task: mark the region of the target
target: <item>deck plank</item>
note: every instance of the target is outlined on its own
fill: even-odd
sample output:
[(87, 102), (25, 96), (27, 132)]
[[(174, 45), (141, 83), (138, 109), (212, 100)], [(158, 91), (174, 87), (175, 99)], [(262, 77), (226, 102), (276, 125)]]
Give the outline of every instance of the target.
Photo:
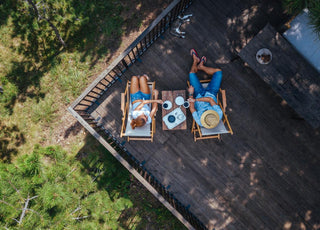
[[(293, 230), (305, 226), (308, 230), (319, 223), (320, 188), (319, 153), (320, 146), (319, 137), (319, 130), (312, 130), (304, 120), (299, 119), (296, 113), (252, 70), (239, 59), (235, 59), (237, 52), (271, 20), (274, 27), (280, 26), (286, 16), (281, 9), (279, 1), (237, 0), (224, 1), (220, 0), (195, 1), (186, 13), (194, 13), (191, 22), (182, 26), (182, 31), (186, 31), (186, 39), (180, 39), (171, 35), (167, 32), (153, 44), (141, 58), (142, 62), (135, 63), (124, 75), (122, 82), (117, 82), (90, 112), (94, 118), (101, 117), (100, 121), (121, 142), (126, 140), (119, 137), (121, 125), (120, 94), (124, 92), (126, 81), (133, 75), (147, 74), (155, 81), (157, 90), (171, 90), (186, 89), (189, 70), (192, 62), (189, 52), (194, 47), (200, 55), (207, 55), (208, 65), (221, 68), (223, 72), (222, 88), (227, 90), (227, 114), (235, 134), (222, 136), (222, 141), (212, 140), (205, 140), (194, 143), (191, 128), (192, 116), (187, 110), (187, 130), (162, 131), (161, 111), (160, 106), (156, 118), (156, 131), (153, 143), (145, 141), (126, 141), (125, 146), (139, 161), (144, 162), (144, 166), (185, 205), (210, 229), (281, 229), (289, 225)], [(198, 73), (201, 79), (210, 78), (202, 73)]]

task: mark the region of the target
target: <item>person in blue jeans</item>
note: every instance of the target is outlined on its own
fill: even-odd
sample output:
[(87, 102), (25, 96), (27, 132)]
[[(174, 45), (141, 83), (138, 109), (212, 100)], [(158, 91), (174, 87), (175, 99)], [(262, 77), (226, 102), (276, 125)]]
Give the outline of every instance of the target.
[[(132, 119), (131, 124), (130, 124), (133, 130), (137, 127), (141, 127), (146, 124), (150, 124), (157, 110), (157, 105), (158, 103), (162, 104), (162, 100), (158, 100), (159, 91), (154, 88), (153, 92), (155, 100), (151, 100), (151, 96), (150, 89), (147, 82), (148, 82), (149, 78), (146, 74), (142, 76), (134, 76), (131, 78), (130, 93), (130, 97), (132, 105), (132, 109), (133, 111), (131, 115)], [(152, 102), (152, 109), (149, 107)]]
[[(219, 91), (222, 78), (222, 73), (221, 69), (205, 66), (206, 61), (206, 57), (202, 55), (201, 60), (197, 53), (194, 49), (191, 49), (190, 53), (193, 59), (193, 63), (189, 75), (190, 87), (188, 88), (189, 96), (188, 100), (190, 104), (189, 108), (191, 112), (194, 119), (199, 126), (210, 129), (216, 127), (223, 116), (223, 113), (220, 107), (217, 103), (217, 94)], [(203, 88), (196, 74), (200, 70), (213, 77), (206, 88)]]

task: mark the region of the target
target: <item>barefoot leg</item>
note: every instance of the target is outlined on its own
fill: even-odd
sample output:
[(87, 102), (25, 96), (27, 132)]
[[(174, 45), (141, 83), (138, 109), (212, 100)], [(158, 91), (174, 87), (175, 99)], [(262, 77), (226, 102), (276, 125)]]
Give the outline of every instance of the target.
[(132, 76), (131, 81), (130, 90), (130, 94), (133, 94), (139, 91), (140, 90), (139, 83), (139, 78), (136, 76)]

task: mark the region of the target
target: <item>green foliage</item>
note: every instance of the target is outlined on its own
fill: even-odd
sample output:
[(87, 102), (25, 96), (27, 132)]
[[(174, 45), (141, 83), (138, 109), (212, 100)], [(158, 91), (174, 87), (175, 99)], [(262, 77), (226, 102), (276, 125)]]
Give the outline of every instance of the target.
[(316, 4), (316, 1), (315, 1), (312, 7), (309, 8), (310, 12), (310, 18), (312, 27), (313, 25), (314, 31), (318, 34), (319, 40), (320, 38), (320, 4), (319, 0)]
[[(8, 1), (0, 4), (0, 46), (1, 50), (0, 57), (0, 84), (4, 89), (4, 94), (0, 95), (0, 104), (1, 108), (0, 115), (10, 115), (17, 100), (22, 102), (28, 97), (42, 100), (47, 92), (42, 81), (43, 76), (46, 83), (51, 82), (51, 87), (55, 82), (58, 87), (56, 94), (61, 92), (65, 103), (68, 104), (75, 96), (79, 95), (87, 83), (87, 78), (93, 65), (100, 61), (110, 51), (118, 48), (123, 31), (123, 20), (120, 15), (124, 8), (119, 1), (114, 0), (102, 1), (98, 0), (88, 1), (31, 0), (37, 7), (37, 11), (26, 1)], [(41, 106), (48, 107), (51, 102), (41, 102), (32, 122), (37, 122), (41, 117)], [(59, 40), (55, 29), (66, 44), (65, 48)]]
[(11, 157), (17, 154), (17, 147), (25, 143), (25, 139), (24, 134), (20, 132), (19, 128), (15, 125), (4, 125), (0, 119), (0, 162), (11, 162)]
[(34, 107), (30, 108), (31, 112), (31, 120), (36, 123), (37, 122), (42, 121), (48, 123), (52, 122), (54, 120), (55, 116), (55, 111), (57, 110), (57, 106), (55, 98), (51, 97), (48, 98), (40, 99), (38, 103), (33, 105), (33, 106)]
[(309, 9), (311, 22), (310, 23), (316, 33), (318, 34), (320, 40), (320, 1), (318, 0), (283, 0), (284, 5), (290, 14), (294, 14), (295, 15), (300, 13), (304, 8), (308, 8)]
[(64, 96), (73, 98), (74, 97), (80, 95), (80, 94), (86, 85), (87, 81), (87, 77), (90, 72), (88, 69), (87, 63), (81, 61), (81, 54), (76, 52), (72, 54), (72, 55), (68, 53), (64, 53), (54, 60), (57, 62), (52, 65), (54, 66), (50, 71), (50, 75), (55, 76), (57, 80), (57, 84)]
[(307, 5), (310, 0), (283, 0), (283, 2), (285, 6), (290, 14), (297, 14), (301, 12)]
[[(0, 177), (1, 181), (0, 186), (0, 226), (11, 228), (19, 227), (26, 229), (34, 228), (39, 229), (45, 228), (58, 229), (66, 228), (75, 229), (85, 229), (85, 227), (93, 227), (93, 229), (120, 229), (118, 219), (122, 211), (132, 206), (132, 202), (128, 199), (119, 195), (111, 197), (105, 189), (99, 190), (96, 183), (93, 178), (88, 175), (79, 162), (72, 158), (67, 156), (66, 152), (59, 147), (52, 146), (45, 148), (37, 146), (31, 154), (19, 157), (16, 164), (6, 164), (0, 163)], [(28, 210), (20, 223), (19, 222), (27, 199), (31, 199), (28, 204)]]
[(91, 175), (95, 180), (100, 188), (104, 188), (108, 189), (109, 193), (112, 198), (117, 198), (120, 196), (127, 196), (127, 191), (130, 184), (129, 176), (129, 172), (125, 169), (122, 166), (112, 155), (107, 152), (103, 146), (96, 141), (93, 137), (89, 137), (88, 144), (91, 145), (95, 145), (95, 149), (90, 149), (90, 153), (81, 161), (82, 165), (88, 170)]
[(5, 91), (0, 97), (0, 106), (4, 107), (0, 110), (0, 115), (8, 115), (8, 108), (10, 108), (14, 103), (16, 99), (17, 95), (17, 87), (13, 84), (7, 81), (7, 80), (4, 76), (0, 76), (0, 86), (1, 84)]
[(18, 166), (20, 170), (20, 173), (27, 178), (32, 178), (38, 176), (39, 176), (40, 170), (40, 165), (39, 154), (35, 153), (33, 153), (29, 155), (23, 155), (18, 161)]
[[(160, 202), (156, 200), (150, 192), (131, 175), (128, 172), (111, 154), (107, 153), (104, 147), (93, 137), (89, 136), (87, 139), (87, 143), (86, 147), (82, 149), (78, 156), (82, 164), (87, 170), (91, 177), (95, 178), (98, 187), (102, 189), (104, 188), (108, 191), (107, 195), (113, 200), (117, 201), (112, 204), (111, 208), (106, 211), (112, 216), (118, 214), (117, 224), (115, 221), (114, 224), (122, 225), (126, 229), (149, 229), (151, 220), (157, 229), (186, 229)], [(118, 210), (119, 207), (123, 211), (115, 213), (111, 210)], [(111, 223), (112, 219), (108, 218), (107, 223)], [(101, 222), (107, 221), (102, 217)], [(98, 201), (97, 205), (101, 203)], [(111, 229), (117, 229), (116, 227)]]
[(28, 56), (38, 62), (44, 57), (52, 57), (63, 47), (62, 43), (58, 40), (57, 35), (52, 27), (53, 25), (57, 30), (61, 37), (65, 42), (69, 51), (75, 49), (80, 50), (96, 47), (94, 50), (99, 52), (100, 47), (96, 46), (97, 39), (102, 39), (97, 37), (97, 32), (108, 37), (111, 36), (118, 37), (122, 32), (121, 26), (123, 21), (120, 16), (121, 10), (123, 9), (120, 3), (114, 0), (104, 1), (95, 0), (91, 1), (65, 1), (49, 0), (45, 1), (37, 0), (33, 0), (36, 10), (26, 1), (18, 1), (11, 14), (15, 26), (14, 35), (21, 37), (22, 40), (25, 41), (23, 49), (18, 50), (25, 55), (23, 56)]

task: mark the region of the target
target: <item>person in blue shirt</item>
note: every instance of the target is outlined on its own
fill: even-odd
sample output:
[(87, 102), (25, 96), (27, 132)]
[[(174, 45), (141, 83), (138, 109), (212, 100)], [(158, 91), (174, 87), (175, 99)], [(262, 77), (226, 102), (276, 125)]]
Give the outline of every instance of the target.
[[(222, 73), (221, 69), (205, 66), (206, 61), (206, 57), (202, 55), (201, 60), (197, 53), (194, 49), (190, 49), (190, 53), (193, 59), (193, 63), (189, 75), (190, 87), (188, 88), (189, 96), (188, 100), (190, 104), (189, 108), (191, 112), (194, 119), (199, 126), (210, 129), (216, 127), (223, 116), (223, 113), (220, 107), (217, 103), (217, 94), (219, 91), (222, 78)], [(213, 77), (206, 88), (203, 87), (198, 78), (196, 73), (200, 70)]]

